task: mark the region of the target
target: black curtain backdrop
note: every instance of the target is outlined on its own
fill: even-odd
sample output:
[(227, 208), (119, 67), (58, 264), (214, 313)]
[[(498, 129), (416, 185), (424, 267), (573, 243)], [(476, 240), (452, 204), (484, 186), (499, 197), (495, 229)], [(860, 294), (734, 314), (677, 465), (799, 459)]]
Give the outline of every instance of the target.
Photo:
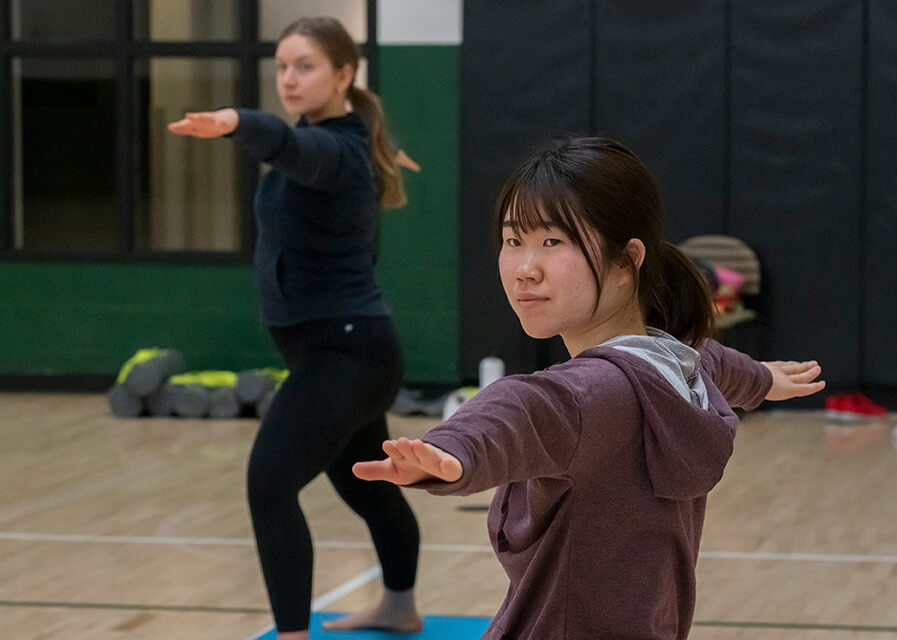
[(528, 1), (525, 12), (516, 2), (472, 2), (465, 5), (464, 43), (462, 49), (462, 215), (461, 230), (462, 264), (462, 373), (466, 379), (476, 380), (479, 359), (492, 354), (504, 359), (509, 372), (531, 371), (563, 357), (563, 347), (559, 340), (537, 341), (526, 337), (505, 299), (498, 275), (497, 256), (490, 231), (491, 216), (495, 199), (509, 173), (533, 146), (552, 135), (590, 131), (591, 67), (591, 8), (589, 0), (558, 2), (554, 0)]
[(764, 267), (763, 308), (760, 323), (767, 338), (761, 356), (791, 359), (816, 358), (826, 366), (826, 377), (836, 386), (857, 384), (859, 377), (859, 242), (858, 223), (861, 213), (863, 14), (861, 4), (851, 0), (807, 0), (782, 3), (775, 0), (738, 0), (732, 4), (731, 31), (731, 166), (729, 234), (739, 237), (757, 250)]
[(859, 255), (861, 267), (861, 310), (863, 343), (861, 353), (867, 384), (897, 388), (897, 4), (892, 0), (871, 0), (868, 9), (868, 45), (867, 112), (865, 133), (867, 144), (865, 159), (865, 215), (860, 217), (862, 245)]
[(752, 326), (751, 354), (758, 358), (816, 358), (822, 362), (831, 388), (897, 387), (897, 289), (894, 285), (897, 264), (897, 6), (890, 0), (807, 0), (784, 3), (774, 0), (697, 0), (687, 3), (658, 3), (641, 0), (558, 0), (526, 3), (492, 0), (465, 5), (462, 57), (462, 320), (462, 360), (464, 377), (475, 380), (478, 359), (493, 353), (505, 359), (511, 372), (531, 371), (565, 358), (559, 341), (535, 341), (524, 336), (501, 291), (487, 221), (501, 184), (530, 148), (558, 133), (609, 135), (630, 145), (656, 174), (667, 209), (667, 231), (673, 241), (701, 233), (724, 233), (742, 238), (758, 253), (764, 273), (760, 320)]

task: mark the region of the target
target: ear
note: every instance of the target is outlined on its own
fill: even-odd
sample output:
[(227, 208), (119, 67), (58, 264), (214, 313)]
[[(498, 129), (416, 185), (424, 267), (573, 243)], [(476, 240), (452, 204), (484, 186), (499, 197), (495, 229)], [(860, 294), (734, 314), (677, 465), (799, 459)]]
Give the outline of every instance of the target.
[[(645, 261), (645, 243), (637, 238), (631, 238), (626, 244), (626, 248), (622, 251), (633, 265), (634, 265), (636, 272), (643, 267), (642, 265)], [(624, 281), (628, 281), (634, 274), (627, 269), (625, 269), (627, 277)]]
[(646, 253), (646, 249), (644, 244), (639, 238), (631, 238), (628, 242), (624, 250), (637, 271), (640, 269), (644, 261)]
[(337, 71), (338, 79), (338, 85), (339, 89), (342, 93), (346, 93), (349, 87), (353, 84), (355, 73), (354, 68), (349, 64), (345, 64)]

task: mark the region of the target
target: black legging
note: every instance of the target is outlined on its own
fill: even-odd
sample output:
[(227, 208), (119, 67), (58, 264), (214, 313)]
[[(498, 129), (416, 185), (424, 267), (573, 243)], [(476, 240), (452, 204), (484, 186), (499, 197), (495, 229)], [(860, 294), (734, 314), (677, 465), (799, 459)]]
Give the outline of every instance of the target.
[(389, 317), (313, 320), (290, 328), (271, 328), (271, 333), (291, 372), (270, 405), (253, 446), (248, 465), (248, 496), (260, 561), (277, 629), (282, 632), (305, 630), (309, 627), (313, 558), (312, 539), (297, 499), (298, 491), (324, 470), (340, 496), (367, 523), (382, 568), (385, 587), (399, 592), (414, 586), (418, 558), (419, 534), (416, 519), (398, 487), (389, 483), (361, 481), (350, 471), (354, 462), (383, 458), (382, 443), (388, 436), (384, 414), (399, 388), (402, 374), (401, 352)]

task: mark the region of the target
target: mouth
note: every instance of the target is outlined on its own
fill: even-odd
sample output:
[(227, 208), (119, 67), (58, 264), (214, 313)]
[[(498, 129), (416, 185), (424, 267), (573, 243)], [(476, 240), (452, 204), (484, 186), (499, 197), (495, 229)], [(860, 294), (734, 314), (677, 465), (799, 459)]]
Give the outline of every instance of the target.
[(535, 306), (541, 303), (545, 302), (549, 300), (549, 298), (541, 296), (537, 296), (529, 294), (525, 294), (517, 297), (517, 301), (520, 306), (525, 308)]

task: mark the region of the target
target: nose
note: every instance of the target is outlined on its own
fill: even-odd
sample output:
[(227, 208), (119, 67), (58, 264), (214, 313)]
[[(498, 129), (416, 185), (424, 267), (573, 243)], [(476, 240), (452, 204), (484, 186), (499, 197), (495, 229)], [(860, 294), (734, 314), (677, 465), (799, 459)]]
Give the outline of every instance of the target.
[(286, 86), (290, 87), (295, 86), (296, 82), (296, 76), (292, 68), (288, 68), (283, 71), (281, 77), (281, 83)]
[(530, 281), (537, 282), (541, 280), (542, 276), (542, 269), (539, 261), (536, 255), (532, 252), (526, 252), (521, 256), (521, 260), (517, 264), (515, 271), (516, 278), (521, 281)]

